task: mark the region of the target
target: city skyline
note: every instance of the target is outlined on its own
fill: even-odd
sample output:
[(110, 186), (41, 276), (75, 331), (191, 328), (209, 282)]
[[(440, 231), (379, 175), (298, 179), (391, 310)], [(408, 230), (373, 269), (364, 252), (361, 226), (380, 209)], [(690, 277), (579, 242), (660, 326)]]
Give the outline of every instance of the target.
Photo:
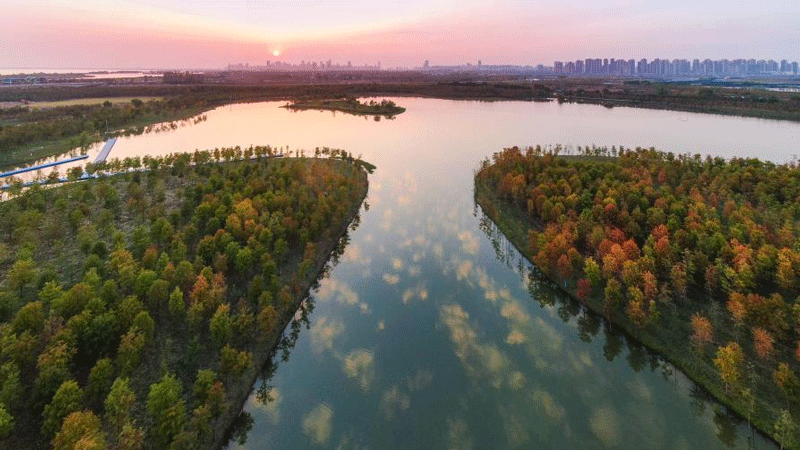
[(500, 0), (490, 2), (446, 0), (377, 4), (364, 1), (266, 2), (262, 4), (245, 0), (207, 2), (200, 0), (127, 0), (112, 3), (108, 0), (89, 0), (78, 3), (65, 0), (8, 0), (4, 8), (4, 25), (0, 31), (0, 67), (127, 68), (217, 68), (236, 61), (262, 62), (269, 59), (287, 61), (351, 61), (355, 65), (383, 63), (383, 67), (417, 67), (426, 59), (445, 66), (481, 59), (484, 64), (550, 64), (555, 60), (576, 60), (592, 54), (623, 54), (637, 60), (654, 54), (670, 60), (692, 54), (717, 59), (736, 57), (779, 60), (800, 58), (800, 10), (794, 2), (779, 0), (750, 4), (724, 4), (720, 2), (646, 2), (631, 0), (547, 3)]

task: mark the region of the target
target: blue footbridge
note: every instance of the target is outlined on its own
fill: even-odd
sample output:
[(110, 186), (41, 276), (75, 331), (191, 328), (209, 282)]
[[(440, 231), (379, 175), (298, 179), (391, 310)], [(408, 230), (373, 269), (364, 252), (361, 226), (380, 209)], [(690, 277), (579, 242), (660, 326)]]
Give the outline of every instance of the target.
[[(65, 159), (16, 169), (4, 172), (0, 172), (0, 178), (4, 178), (21, 174), (40, 170), (82, 160), (88, 159), (89, 155), (82, 155)], [(105, 142), (105, 144), (95, 159), (93, 163), (98, 164), (104, 162), (108, 157), (111, 150), (116, 142), (117, 138), (115, 137)]]

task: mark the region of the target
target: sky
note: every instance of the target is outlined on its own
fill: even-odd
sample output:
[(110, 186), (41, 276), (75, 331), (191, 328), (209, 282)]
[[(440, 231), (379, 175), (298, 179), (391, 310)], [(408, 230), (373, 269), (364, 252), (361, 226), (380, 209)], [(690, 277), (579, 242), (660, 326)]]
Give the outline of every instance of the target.
[(638, 0), (538, 1), (512, 0), (292, 0), (0, 0), (0, 68), (168, 69), (223, 68), (229, 63), (265, 64), (268, 60), (290, 62), (332, 60), (334, 64), (374, 65), (381, 61), (382, 67), (419, 67), (427, 59), (433, 65), (475, 64), (479, 59), (485, 64), (552, 65), (552, 61), (591, 58), (683, 58), (800, 60), (800, 5), (797, 0), (725, 1), (692, 0), (656, 1)]

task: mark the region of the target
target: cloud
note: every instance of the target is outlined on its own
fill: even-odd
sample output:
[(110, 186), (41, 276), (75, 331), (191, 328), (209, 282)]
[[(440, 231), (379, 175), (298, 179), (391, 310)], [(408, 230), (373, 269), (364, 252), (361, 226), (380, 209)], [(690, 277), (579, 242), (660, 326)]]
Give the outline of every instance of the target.
[(394, 270), (399, 271), (403, 268), (403, 263), (401, 259), (394, 257), (396, 258), (392, 258), (392, 266)]
[(359, 263), (365, 265), (371, 265), (371, 258), (365, 255), (363, 250), (360, 244), (351, 242), (347, 247), (344, 253), (340, 259), (340, 261), (344, 262), (353, 263)]
[(519, 323), (525, 323), (529, 321), (530, 317), (524, 310), (518, 301), (514, 300), (505, 303), (501, 309), (501, 315), (506, 318), (514, 322)]
[(464, 231), (458, 234), (458, 238), (462, 243), (462, 247), (465, 253), (472, 255), (477, 255), (480, 245), (478, 240), (472, 232), (468, 231)]
[(384, 273), (382, 277), (384, 281), (391, 285), (393, 285), (397, 284), (400, 280), (400, 279), (399, 275), (395, 274)]
[(503, 385), (511, 386), (517, 381), (512, 378), (510, 358), (494, 345), (482, 343), (477, 339), (477, 333), (469, 323), (469, 315), (458, 305), (443, 305), (440, 310), (440, 321), (450, 330), (450, 337), (456, 347), (455, 352), (470, 377), (474, 380), (485, 380), (498, 389)]
[(326, 403), (321, 403), (314, 407), (304, 418), (302, 424), (303, 432), (317, 444), (326, 444), (331, 434), (332, 426), (333, 410)]
[(564, 336), (551, 325), (543, 320), (541, 317), (536, 317), (533, 322), (532, 331), (538, 332), (542, 337), (536, 340), (536, 341), (550, 350), (554, 353), (561, 351), (564, 339)]
[(424, 285), (420, 284), (412, 288), (408, 288), (403, 292), (402, 296), (402, 300), (403, 304), (408, 304), (414, 297), (418, 297), (420, 299), (424, 301), (428, 299), (428, 290)]
[(593, 367), (593, 362), (587, 351), (583, 351), (577, 354), (577, 355), (571, 350), (566, 352), (566, 356), (569, 361), (570, 362), (575, 373), (582, 373), (587, 369)]
[(264, 415), (267, 421), (274, 425), (278, 424), (280, 420), (279, 408), (282, 401), (282, 397), (279, 390), (275, 387), (270, 387), (267, 393), (268, 400), (264, 402), (257, 400), (257, 396), (251, 396), (248, 400), (249, 408), (253, 410), (260, 410)]
[(458, 264), (456, 271), (457, 277), (459, 281), (465, 280), (469, 275), (472, 269), (473, 265), (472, 261), (466, 260)]
[(381, 401), (380, 408), (386, 420), (392, 420), (396, 414), (407, 410), (410, 406), (410, 398), (407, 394), (402, 392), (399, 387), (395, 384), (383, 394)]
[(508, 378), (508, 384), (511, 389), (517, 390), (523, 387), (525, 383), (525, 378), (523, 374), (519, 371), (513, 371)]
[(387, 231), (393, 228), (392, 224), (393, 222), (393, 211), (389, 208), (388, 208), (384, 211), (383, 216), (383, 221), (381, 225), (382, 228)]
[(375, 377), (374, 356), (372, 351), (365, 349), (356, 349), (347, 354), (343, 361), (343, 370), (347, 377), (355, 379), (363, 391), (368, 391)]
[(463, 419), (458, 419), (454, 420), (449, 418), (447, 420), (447, 431), (445, 436), (446, 448), (449, 450), (469, 450), (475, 448), (472, 439), (469, 435), (469, 428)]
[(419, 369), (413, 377), (407, 378), (407, 386), (411, 392), (420, 391), (428, 387), (432, 383), (433, 379), (433, 373), (427, 370)]
[(562, 420), (565, 416), (565, 408), (557, 403), (549, 393), (540, 389), (535, 389), (532, 395), (536, 411), (542, 411), (550, 418), (556, 421)]
[(311, 345), (312, 351), (318, 355), (327, 349), (329, 350), (333, 348), (333, 340), (345, 330), (345, 326), (341, 322), (323, 317), (319, 317), (310, 329)]
[(506, 339), (506, 343), (510, 345), (514, 345), (524, 343), (526, 340), (525, 336), (518, 330), (512, 330), (508, 335)]
[(592, 411), (589, 420), (589, 426), (593, 434), (603, 443), (604, 447), (609, 448), (619, 445), (620, 441), (620, 435), (618, 415), (614, 408), (609, 405), (605, 405)]
[(323, 301), (333, 299), (342, 304), (353, 306), (358, 304), (359, 300), (358, 296), (347, 283), (341, 282), (334, 279), (330, 279), (324, 282), (316, 295), (316, 298)]

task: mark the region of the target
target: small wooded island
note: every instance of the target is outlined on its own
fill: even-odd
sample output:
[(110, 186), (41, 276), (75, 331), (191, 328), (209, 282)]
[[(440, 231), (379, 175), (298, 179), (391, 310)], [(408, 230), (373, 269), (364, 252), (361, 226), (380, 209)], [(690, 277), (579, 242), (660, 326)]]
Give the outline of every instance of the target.
[(663, 355), (739, 414), (787, 448), (794, 448), (798, 440), (796, 421), (800, 412), (800, 383), (797, 376), (800, 356), (800, 302), (800, 169), (794, 165), (778, 165), (753, 159), (731, 159), (681, 155), (641, 149), (579, 149), (579, 155), (559, 155), (559, 147), (553, 150), (511, 148), (495, 154), (491, 160), (485, 160), (475, 178), (475, 196), (482, 209), (541, 272), (579, 300)]
[(392, 117), (405, 112), (405, 108), (397, 106), (392, 100), (383, 100), (379, 102), (372, 100), (366, 103), (361, 102), (356, 98), (350, 97), (345, 99), (329, 100), (317, 100), (297, 101), (293, 103), (285, 105), (284, 108), (295, 110), (324, 110), (337, 111), (355, 115), (377, 116)]
[(271, 158), (272, 150), (266, 147), (236, 148), (157, 158), (143, 157), (91, 168), (91, 172), (121, 166), (130, 171), (48, 189), (35, 185), (0, 206), (0, 448), (8, 449), (218, 449), (226, 431), (240, 411), (260, 370), (280, 341), (282, 332), (333, 253), (344, 249), (346, 234), (366, 195), (368, 166), (342, 151), (321, 151), (331, 158)]

